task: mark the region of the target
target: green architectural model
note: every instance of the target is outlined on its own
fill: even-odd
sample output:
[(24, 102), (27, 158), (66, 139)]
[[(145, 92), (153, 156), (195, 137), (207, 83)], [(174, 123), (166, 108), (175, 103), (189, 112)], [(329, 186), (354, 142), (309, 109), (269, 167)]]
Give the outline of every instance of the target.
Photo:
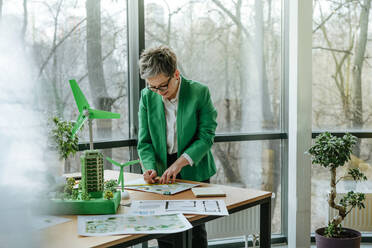
[(104, 190), (104, 178), (103, 161), (103, 157), (102, 153), (96, 150), (88, 150), (80, 157), (81, 163), (81, 173), (82, 177), (81, 181), (82, 185), (82, 193), (88, 193), (91, 197), (96, 198), (102, 197), (102, 193)]
[(70, 80), (70, 85), (80, 114), (72, 130), (72, 139), (87, 120), (89, 125), (90, 150), (85, 151), (81, 157), (81, 181), (77, 199), (71, 198), (53, 199), (51, 209), (53, 213), (60, 214), (115, 214), (120, 203), (121, 197), (120, 191), (116, 191), (109, 190), (104, 193), (104, 175), (103, 164), (104, 158), (102, 153), (97, 150), (94, 150), (93, 143), (93, 136), (92, 119), (109, 119), (120, 118), (120, 114), (100, 110), (92, 109), (89, 104), (80, 88), (75, 80)]

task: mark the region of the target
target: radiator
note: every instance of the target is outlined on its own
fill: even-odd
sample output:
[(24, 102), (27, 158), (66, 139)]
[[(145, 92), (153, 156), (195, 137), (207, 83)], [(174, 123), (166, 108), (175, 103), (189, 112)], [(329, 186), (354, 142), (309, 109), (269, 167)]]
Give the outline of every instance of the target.
[(255, 234), (259, 234), (260, 226), (260, 210), (259, 205), (251, 208), (237, 212), (228, 216), (223, 217), (206, 223), (206, 227), (208, 235), (208, 239), (214, 239), (241, 236)]
[[(360, 231), (372, 232), (372, 193), (367, 193), (366, 195), (365, 193), (366, 199), (364, 203), (366, 208), (359, 210), (358, 208), (354, 208), (345, 218), (343, 222), (341, 223), (343, 227), (347, 227)], [(328, 220), (334, 217), (338, 212), (332, 208), (329, 208), (328, 215)], [(346, 194), (337, 194), (336, 200), (337, 200), (344, 196)]]

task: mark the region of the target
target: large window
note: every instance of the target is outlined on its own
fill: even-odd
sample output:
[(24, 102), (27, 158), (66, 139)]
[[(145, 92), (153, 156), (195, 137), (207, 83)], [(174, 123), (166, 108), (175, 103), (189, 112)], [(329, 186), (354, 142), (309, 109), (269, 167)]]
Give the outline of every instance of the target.
[[(272, 233), (282, 233), (281, 206), (281, 154), (282, 148), (280, 140), (274, 140), (254, 141), (245, 142), (250, 133), (268, 133), (281, 132), (282, 110), (282, 46), (281, 1), (229, 1), (225, 0), (189, 1), (145, 0), (145, 47), (151, 47), (159, 45), (168, 45), (174, 49), (178, 57), (178, 67), (184, 77), (206, 84), (209, 87), (214, 104), (217, 108), (218, 116), (217, 136), (223, 133), (223, 138), (229, 141), (232, 135), (238, 138), (240, 142), (219, 142), (214, 144), (213, 152), (217, 167), (217, 174), (212, 178), (212, 182), (236, 186), (274, 191)], [(246, 137), (238, 136), (249, 133)]]
[[(216, 161), (217, 173), (211, 179), (211, 183), (226, 185), (231, 185), (237, 187), (253, 188), (273, 192), (272, 205), (272, 234), (280, 234), (282, 230), (281, 209), (281, 153), (282, 145), (280, 140), (268, 140), (266, 141), (232, 142), (215, 143), (212, 151)], [(230, 151), (226, 155), (226, 151)]]
[[(334, 1), (314, 0), (313, 23), (313, 94), (312, 99), (313, 103), (313, 130), (318, 131), (326, 130), (344, 132), (356, 132), (365, 137), (371, 134), (372, 126), (372, 98), (371, 76), (372, 70), (370, 61), (372, 49), (370, 41), (371, 37), (370, 12), (371, 1), (346, 1), (342, 0)], [(329, 192), (329, 171), (315, 166), (312, 169), (312, 233), (317, 228), (326, 225), (328, 218), (327, 192)], [(371, 139), (359, 139), (357, 147), (353, 150), (352, 161), (345, 168), (360, 168), (371, 180), (372, 167), (371, 152)], [(339, 194), (351, 190), (358, 190), (365, 193), (371, 193), (371, 186), (367, 187), (369, 182), (356, 185), (349, 181), (339, 183)], [(344, 167), (336, 172), (341, 176), (346, 172)]]
[(219, 0), (197, 1), (179, 1), (145, 0), (145, 35), (146, 47), (151, 47), (157, 45), (169, 45), (174, 49), (179, 59), (178, 65), (181, 72), (185, 77), (204, 83), (209, 87), (215, 105), (218, 111), (218, 123), (217, 132), (255, 132), (280, 130), (281, 126), (281, 19), (281, 1), (223, 1)]
[[(6, 22), (14, 18), (14, 23), (19, 23), (18, 29), (26, 51), (30, 53), (30, 65), (34, 65), (33, 80), (35, 84), (35, 99), (33, 104), (37, 106), (46, 118), (57, 116), (66, 120), (76, 120), (79, 113), (69, 85), (69, 79), (75, 79), (86, 96), (92, 108), (121, 113), (121, 120), (94, 120), (93, 136), (95, 141), (128, 138), (128, 127), (127, 46), (126, 1), (72, 1), (54, 0), (52, 1), (24, 1), (3, 1), (3, 12), (2, 19)], [(66, 172), (71, 172), (79, 170), (79, 164), (66, 161)], [(80, 133), (81, 141), (88, 141), (89, 137), (87, 125)], [(105, 151), (105, 154), (111, 156), (111, 151)]]
[(370, 1), (346, 1), (342, 0), (334, 1), (323, 1), (316, 0), (314, 3), (313, 28), (313, 129), (350, 130), (372, 130), (372, 101), (371, 97), (372, 91), (370, 76), (372, 72), (372, 67), (370, 62), (372, 49), (370, 40), (372, 27), (369, 22), (370, 8), (362, 8), (362, 4), (370, 5)]
[[(211, 182), (270, 191), (274, 192), (272, 231), (277, 234), (284, 232), (282, 219), (283, 189), (283, 149), (286, 137), (283, 125), (283, 59), (282, 0), (261, 1), (197, 0), (138, 0), (145, 5), (136, 15), (130, 15), (127, 23), (127, 13), (133, 14), (133, 3), (125, 0), (112, 1), (56, 0), (26, 1), (0, 1), (3, 3), (1, 21), (14, 20), (25, 51), (30, 58), (28, 62), (33, 66), (32, 73), (33, 90), (32, 103), (45, 119), (57, 116), (66, 120), (77, 120), (78, 112), (68, 81), (73, 78), (77, 81), (92, 107), (122, 114), (120, 120), (94, 120), (93, 135), (96, 147), (103, 150), (105, 156), (109, 156), (120, 162), (135, 158), (136, 128), (128, 125), (136, 123), (137, 113), (128, 113), (139, 103), (136, 97), (138, 85), (128, 84), (128, 77), (138, 74), (132, 59), (136, 46), (128, 42), (133, 40), (131, 28), (139, 26), (139, 48), (161, 45), (168, 45), (174, 49), (179, 59), (179, 68), (184, 77), (203, 83), (208, 86), (218, 113), (217, 137), (213, 152), (217, 167), (217, 172)], [(65, 172), (76, 172), (80, 170), (79, 153), (65, 162)], [(87, 125), (79, 134), (81, 143), (87, 143), (89, 138)], [(80, 144), (81, 150), (87, 149), (85, 145)], [(145, 29), (140, 29), (143, 20)], [(108, 163), (104, 168), (111, 168)]]

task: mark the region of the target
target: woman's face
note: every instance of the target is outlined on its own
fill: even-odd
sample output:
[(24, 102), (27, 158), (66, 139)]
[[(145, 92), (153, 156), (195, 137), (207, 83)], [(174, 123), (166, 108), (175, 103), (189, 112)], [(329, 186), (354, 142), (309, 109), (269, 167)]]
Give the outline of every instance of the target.
[(178, 84), (179, 77), (179, 73), (177, 69), (176, 72), (170, 77), (167, 76), (162, 73), (158, 75), (153, 77), (147, 78), (147, 87), (158, 94), (167, 99), (171, 99), (175, 97), (177, 93), (179, 82)]

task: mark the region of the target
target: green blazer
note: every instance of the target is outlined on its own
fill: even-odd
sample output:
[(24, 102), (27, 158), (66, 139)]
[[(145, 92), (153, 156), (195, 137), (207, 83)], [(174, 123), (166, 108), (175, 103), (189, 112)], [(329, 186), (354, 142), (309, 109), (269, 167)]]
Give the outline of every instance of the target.
[[(181, 77), (181, 86), (179, 94), (177, 117), (177, 131), (178, 157), (185, 153), (189, 155), (194, 162), (193, 166), (188, 165), (182, 168), (180, 173), (182, 178), (186, 180), (203, 181), (209, 179), (216, 171), (215, 163), (211, 152), (211, 148), (213, 144), (217, 122), (216, 123), (217, 112), (212, 103), (208, 87), (197, 82)], [(165, 117), (164, 107), (161, 96), (146, 88), (141, 91), (141, 96), (139, 110), (139, 126), (138, 143), (137, 147), (139, 156), (145, 169), (155, 169), (160, 177), (167, 168), (166, 122)]]

